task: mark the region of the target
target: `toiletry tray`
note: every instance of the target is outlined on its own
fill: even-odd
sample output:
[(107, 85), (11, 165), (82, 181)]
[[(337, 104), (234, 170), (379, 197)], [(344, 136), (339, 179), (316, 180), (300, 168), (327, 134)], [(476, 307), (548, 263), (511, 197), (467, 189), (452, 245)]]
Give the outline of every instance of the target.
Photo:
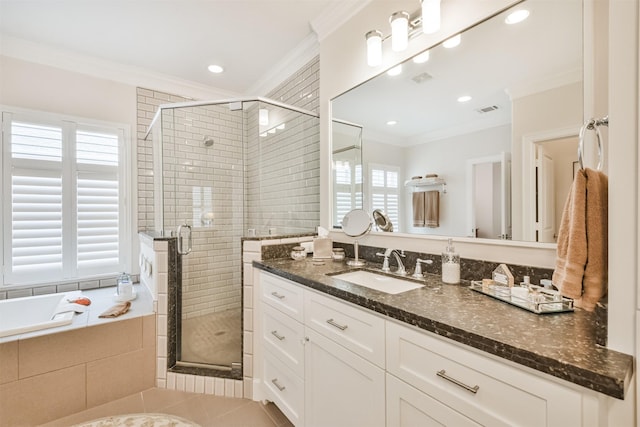
[[(528, 288), (517, 287), (511, 288), (507, 286), (495, 285), (491, 284), (485, 285), (480, 281), (471, 281), (470, 289), (475, 291), (537, 314), (550, 314), (574, 311), (573, 300), (565, 297), (557, 293), (550, 292), (543, 288), (536, 286), (532, 286)], [(513, 288), (519, 291), (517, 295), (512, 292)]]

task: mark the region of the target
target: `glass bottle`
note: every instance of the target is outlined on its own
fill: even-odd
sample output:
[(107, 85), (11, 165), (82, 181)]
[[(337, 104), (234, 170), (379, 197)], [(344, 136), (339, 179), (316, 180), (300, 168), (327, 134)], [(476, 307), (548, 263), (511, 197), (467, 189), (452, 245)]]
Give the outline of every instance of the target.
[(442, 282), (450, 284), (456, 284), (460, 283), (460, 256), (455, 252), (454, 247), (452, 243), (452, 239), (449, 237), (447, 246), (445, 252), (442, 253)]

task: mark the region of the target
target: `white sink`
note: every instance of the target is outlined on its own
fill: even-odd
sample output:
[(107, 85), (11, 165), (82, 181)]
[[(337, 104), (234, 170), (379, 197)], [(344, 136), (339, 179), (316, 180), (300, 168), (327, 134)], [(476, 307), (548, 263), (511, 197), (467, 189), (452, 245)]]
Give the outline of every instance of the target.
[(372, 289), (390, 294), (398, 294), (425, 286), (422, 284), (396, 277), (392, 277), (364, 270), (357, 270), (355, 271), (347, 272), (334, 275), (332, 277)]

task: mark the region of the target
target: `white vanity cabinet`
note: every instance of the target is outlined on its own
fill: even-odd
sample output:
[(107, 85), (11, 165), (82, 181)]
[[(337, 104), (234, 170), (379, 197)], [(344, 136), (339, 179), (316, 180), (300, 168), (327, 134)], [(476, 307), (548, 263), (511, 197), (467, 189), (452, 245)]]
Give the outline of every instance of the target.
[(426, 417), (436, 419), (440, 424), (453, 426), (464, 425), (517, 426), (580, 426), (596, 420), (582, 420), (583, 395), (578, 391), (469, 350), (438, 337), (392, 321), (387, 321), (387, 408), (388, 426), (415, 426), (415, 420), (423, 419), (423, 425), (430, 425)]
[(273, 401), (288, 418), (293, 423), (298, 426), (304, 424), (304, 338), (303, 311), (303, 288), (287, 280), (265, 273), (261, 272), (260, 276), (261, 282), (261, 341), (263, 348), (262, 366), (263, 390), (268, 400)]
[(310, 427), (350, 427), (354, 426), (381, 427), (385, 426), (385, 407), (384, 336), (385, 320), (368, 312), (311, 291), (305, 291), (305, 333), (307, 340), (305, 351), (305, 426)]
[(420, 329), (380, 315), (265, 272), (261, 272), (263, 371), (262, 380), (267, 398), (275, 403), (296, 426), (319, 427), (331, 426), (404, 427), (440, 425), (451, 426), (534, 426), (563, 427), (570, 426), (593, 427), (606, 424), (608, 398), (599, 394), (514, 364)]

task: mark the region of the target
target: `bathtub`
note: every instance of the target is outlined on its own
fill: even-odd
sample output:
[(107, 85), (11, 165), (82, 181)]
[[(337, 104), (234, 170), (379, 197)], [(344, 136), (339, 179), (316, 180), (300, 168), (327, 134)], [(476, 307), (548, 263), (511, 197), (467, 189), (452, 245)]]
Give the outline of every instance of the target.
[(63, 307), (68, 306), (67, 297), (67, 293), (57, 293), (37, 296), (0, 300), (0, 338), (13, 335), (72, 324), (74, 313), (73, 311), (65, 311)]

